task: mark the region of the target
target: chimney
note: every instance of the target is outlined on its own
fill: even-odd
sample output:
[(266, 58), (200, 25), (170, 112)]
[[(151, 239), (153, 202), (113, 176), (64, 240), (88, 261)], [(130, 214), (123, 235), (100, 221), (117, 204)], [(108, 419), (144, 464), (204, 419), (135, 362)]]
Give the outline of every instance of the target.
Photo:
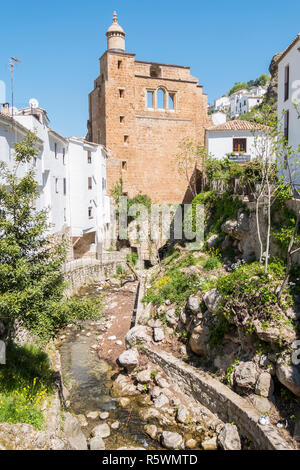
[(2, 114), (9, 115), (9, 103), (1, 103), (0, 106), (0, 111)]

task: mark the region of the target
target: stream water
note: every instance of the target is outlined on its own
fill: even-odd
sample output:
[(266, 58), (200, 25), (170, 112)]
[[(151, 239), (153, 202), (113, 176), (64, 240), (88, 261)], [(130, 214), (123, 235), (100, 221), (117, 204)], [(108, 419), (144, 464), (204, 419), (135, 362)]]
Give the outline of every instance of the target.
[[(91, 411), (109, 411), (109, 418), (105, 421), (101, 421), (110, 424), (116, 421), (120, 421), (120, 427), (116, 430), (111, 429), (111, 436), (105, 439), (106, 449), (117, 449), (121, 447), (136, 447), (150, 449), (161, 449), (160, 445), (146, 434), (144, 430), (145, 422), (141, 421), (138, 412), (139, 407), (143, 407), (142, 396), (131, 400), (131, 405), (127, 408), (118, 407), (115, 399), (110, 394), (113, 378), (118, 371), (118, 366), (113, 367), (106, 362), (99, 359), (95, 351), (90, 347), (97, 344), (97, 337), (103, 332), (104, 320), (83, 322), (79, 327), (68, 327), (61, 334), (65, 336), (60, 347), (63, 375), (69, 389), (71, 388), (70, 401), (70, 410), (77, 415), (82, 414), (86, 416)], [(98, 417), (95, 421), (88, 418), (88, 426), (82, 429), (87, 438), (89, 438), (92, 428), (101, 423)]]

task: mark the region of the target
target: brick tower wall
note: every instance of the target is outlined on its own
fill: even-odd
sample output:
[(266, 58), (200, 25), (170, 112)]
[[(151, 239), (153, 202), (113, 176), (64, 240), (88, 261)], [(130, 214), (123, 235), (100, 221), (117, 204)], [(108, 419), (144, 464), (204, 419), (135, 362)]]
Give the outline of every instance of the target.
[[(202, 92), (202, 87), (198, 86), (198, 80), (190, 75), (190, 68), (136, 61), (134, 54), (120, 53), (108, 51), (100, 58), (100, 75), (95, 82), (95, 87), (90, 96), (90, 116), (88, 126), (88, 139), (106, 146), (113, 151), (113, 158), (108, 159), (107, 170), (108, 190), (112, 189), (122, 176), (124, 191), (130, 198), (140, 193), (148, 194), (154, 202), (167, 203), (176, 203), (184, 201), (188, 186), (185, 177), (179, 174), (174, 161), (180, 141), (185, 137), (189, 137), (204, 144), (204, 130), (209, 124), (207, 113), (207, 97)], [(158, 88), (165, 90), (166, 99), (168, 92), (175, 96), (174, 110), (147, 109), (147, 90), (155, 93)]]

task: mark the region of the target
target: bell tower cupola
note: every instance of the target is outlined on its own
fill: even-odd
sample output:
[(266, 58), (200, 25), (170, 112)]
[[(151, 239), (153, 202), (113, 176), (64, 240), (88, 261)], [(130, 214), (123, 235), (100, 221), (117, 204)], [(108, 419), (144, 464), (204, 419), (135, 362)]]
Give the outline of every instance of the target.
[(109, 28), (106, 33), (107, 39), (107, 51), (125, 52), (125, 35), (126, 35), (122, 27), (118, 24), (118, 20), (117, 13), (118, 12), (114, 11), (113, 18), (113, 22), (111, 26)]

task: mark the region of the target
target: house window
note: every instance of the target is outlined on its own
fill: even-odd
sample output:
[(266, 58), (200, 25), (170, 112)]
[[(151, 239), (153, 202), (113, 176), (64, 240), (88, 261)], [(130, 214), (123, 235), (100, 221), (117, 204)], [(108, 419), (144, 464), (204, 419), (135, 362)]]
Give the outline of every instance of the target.
[(56, 193), (60, 192), (58, 190), (58, 178), (55, 178), (55, 189)]
[(57, 147), (57, 143), (55, 141), (54, 148), (55, 157), (57, 160), (58, 156)]
[(127, 161), (122, 161), (122, 170), (125, 170), (126, 172), (127, 168)]
[(175, 106), (175, 94), (171, 93), (169, 93), (169, 110), (174, 110)]
[(120, 69), (122, 64), (122, 62), (120, 59), (118, 62), (118, 69)]
[(88, 189), (91, 190), (92, 188), (92, 177), (88, 177)]
[(88, 208), (88, 218), (91, 219), (93, 218), (93, 209), (90, 205)]
[(289, 66), (286, 66), (285, 68), (285, 72), (284, 89), (284, 99), (285, 101), (288, 100), (289, 96), (289, 77), (290, 73)]
[(284, 117), (284, 136), (286, 143), (288, 143), (289, 137), (289, 111), (286, 111)]
[(87, 154), (87, 163), (90, 164), (92, 163), (92, 158), (91, 151), (88, 151)]
[(160, 109), (164, 109), (165, 107), (165, 94), (164, 90), (160, 89), (158, 89), (157, 94), (157, 108)]
[(233, 141), (233, 152), (246, 152), (247, 150), (247, 140), (246, 138), (238, 139), (234, 138)]
[(128, 135), (124, 135), (124, 144), (128, 144), (129, 142), (129, 136)]
[(63, 178), (63, 194), (66, 195), (66, 178)]
[(63, 148), (63, 165), (65, 165), (65, 148)]
[(120, 123), (124, 123), (125, 117), (126, 116), (120, 116)]
[(102, 190), (105, 191), (106, 189), (106, 179), (102, 177)]
[(154, 97), (153, 91), (147, 91), (147, 108), (148, 108), (152, 109), (153, 107), (153, 95)]
[(124, 89), (119, 89), (119, 96), (120, 98), (124, 98)]

